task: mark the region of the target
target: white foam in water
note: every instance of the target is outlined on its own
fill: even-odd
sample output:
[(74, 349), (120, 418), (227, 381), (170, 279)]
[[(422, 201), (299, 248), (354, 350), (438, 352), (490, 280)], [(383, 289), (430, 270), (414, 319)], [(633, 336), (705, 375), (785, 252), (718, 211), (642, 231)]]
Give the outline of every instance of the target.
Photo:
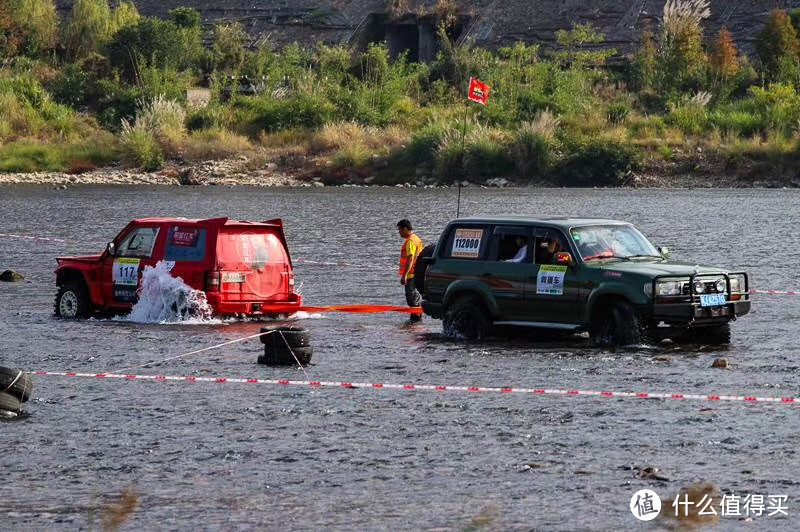
[(181, 323), (196, 324), (221, 323), (219, 319), (212, 319), (213, 310), (208, 303), (204, 292), (192, 288), (183, 282), (180, 277), (173, 277), (170, 272), (172, 265), (164, 261), (159, 261), (154, 267), (146, 266), (142, 273), (142, 279), (138, 302), (133, 307), (129, 315), (121, 319), (138, 323)]

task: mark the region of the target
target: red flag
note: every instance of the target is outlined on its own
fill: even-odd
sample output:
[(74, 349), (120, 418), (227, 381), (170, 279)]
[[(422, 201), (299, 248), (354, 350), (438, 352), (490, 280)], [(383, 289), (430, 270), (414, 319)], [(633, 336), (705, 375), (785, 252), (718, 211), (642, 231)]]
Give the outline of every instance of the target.
[(468, 99), (481, 104), (485, 106), (487, 103), (489, 94), (491, 89), (490, 86), (471, 76), (468, 94)]

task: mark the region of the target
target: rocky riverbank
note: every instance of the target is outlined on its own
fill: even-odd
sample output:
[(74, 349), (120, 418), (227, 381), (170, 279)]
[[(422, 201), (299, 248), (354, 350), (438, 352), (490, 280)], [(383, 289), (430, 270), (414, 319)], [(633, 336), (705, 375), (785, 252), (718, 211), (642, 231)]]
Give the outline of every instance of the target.
[[(102, 168), (79, 174), (58, 172), (14, 173), (0, 174), (0, 185), (34, 185), (64, 188), (75, 185), (123, 185), (299, 187), (349, 186), (400, 186), (418, 188), (428, 188), (452, 186), (459, 183), (443, 183), (433, 177), (419, 175), (392, 182), (356, 171), (344, 169), (331, 170), (318, 167), (311, 169), (307, 166), (284, 168), (272, 162), (254, 169), (245, 156), (237, 159), (208, 161), (192, 165), (170, 165), (156, 172), (144, 172), (134, 169), (115, 167)], [(713, 166), (695, 167), (693, 172), (659, 164), (631, 174), (620, 184), (624, 188), (800, 188), (800, 177), (793, 179), (782, 176), (766, 176), (758, 178), (727, 173)], [(558, 187), (558, 184), (544, 180), (524, 181), (495, 177), (461, 182), (464, 186), (501, 187)]]

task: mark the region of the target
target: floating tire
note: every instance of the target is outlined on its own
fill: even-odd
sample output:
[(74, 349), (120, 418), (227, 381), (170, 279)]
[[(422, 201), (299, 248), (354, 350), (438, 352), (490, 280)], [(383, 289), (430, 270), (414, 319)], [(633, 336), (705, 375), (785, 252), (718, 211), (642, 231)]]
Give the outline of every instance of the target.
[(21, 412), (21, 402), (18, 398), (13, 395), (6, 393), (0, 392), (0, 414), (7, 413), (17, 415)]
[(261, 336), (261, 340), (264, 345), (264, 354), (258, 358), (258, 363), (268, 365), (295, 365), (299, 362), (302, 366), (310, 363), (313, 350), (310, 339), (310, 334), (305, 328), (289, 326), (268, 326), (261, 329), (262, 333), (269, 333)]
[(26, 402), (31, 396), (33, 386), (31, 376), (21, 370), (4, 367), (0, 366), (0, 392), (11, 395), (21, 402)]

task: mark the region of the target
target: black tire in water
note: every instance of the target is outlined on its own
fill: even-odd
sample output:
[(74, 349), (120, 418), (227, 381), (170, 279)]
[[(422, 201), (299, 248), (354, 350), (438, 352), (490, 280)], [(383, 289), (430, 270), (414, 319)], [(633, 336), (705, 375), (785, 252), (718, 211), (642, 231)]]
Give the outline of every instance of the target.
[(492, 324), (488, 313), (482, 303), (473, 297), (463, 297), (456, 300), (445, 309), (443, 319), (443, 332), (446, 337), (461, 338), (471, 341), (482, 340), (490, 335)]
[(648, 328), (634, 307), (625, 300), (614, 300), (608, 305), (598, 310), (593, 318), (590, 330), (590, 337), (596, 346), (609, 347), (639, 345), (647, 342), (649, 338)]
[(264, 334), (260, 337), (262, 342), (266, 345), (277, 343), (283, 345), (287, 344), (292, 347), (306, 347), (311, 345), (311, 340), (310, 333), (305, 329), (301, 327), (278, 325), (266, 326), (261, 328), (261, 332), (270, 334)]
[(21, 411), (21, 401), (16, 397), (8, 393), (4, 393), (0, 392), (0, 411), (5, 411), (17, 414)]
[(431, 244), (424, 247), (417, 259), (414, 268), (414, 276), (415, 286), (418, 292), (423, 296), (425, 295), (425, 276), (428, 266), (426, 261), (421, 260), (422, 258), (431, 257), (435, 249), (435, 244)]
[(85, 284), (81, 282), (68, 282), (59, 286), (55, 301), (55, 314), (60, 317), (68, 319), (72, 319), (88, 317), (92, 311), (91, 303), (89, 297)]
[(296, 365), (298, 362), (302, 365), (309, 365), (313, 352), (313, 347), (299, 347), (289, 348), (285, 347), (281, 350), (272, 349), (268, 346), (265, 346), (264, 354), (258, 358), (257, 363), (262, 364), (276, 366)]
[(313, 353), (310, 334), (306, 329), (299, 327), (275, 325), (263, 327), (260, 332), (267, 333), (260, 337), (264, 347), (264, 354), (258, 358), (258, 363), (270, 365), (296, 365), (298, 361), (303, 365), (309, 364)]
[(692, 342), (708, 345), (726, 345), (731, 343), (731, 330), (730, 323), (726, 323), (724, 324), (715, 326), (698, 328), (690, 331), (689, 337)]
[(21, 402), (25, 402), (31, 397), (33, 385), (32, 380), (30, 375), (24, 372), (20, 375), (21, 370), (4, 367), (0, 366), (0, 392), (5, 392), (15, 397)]

